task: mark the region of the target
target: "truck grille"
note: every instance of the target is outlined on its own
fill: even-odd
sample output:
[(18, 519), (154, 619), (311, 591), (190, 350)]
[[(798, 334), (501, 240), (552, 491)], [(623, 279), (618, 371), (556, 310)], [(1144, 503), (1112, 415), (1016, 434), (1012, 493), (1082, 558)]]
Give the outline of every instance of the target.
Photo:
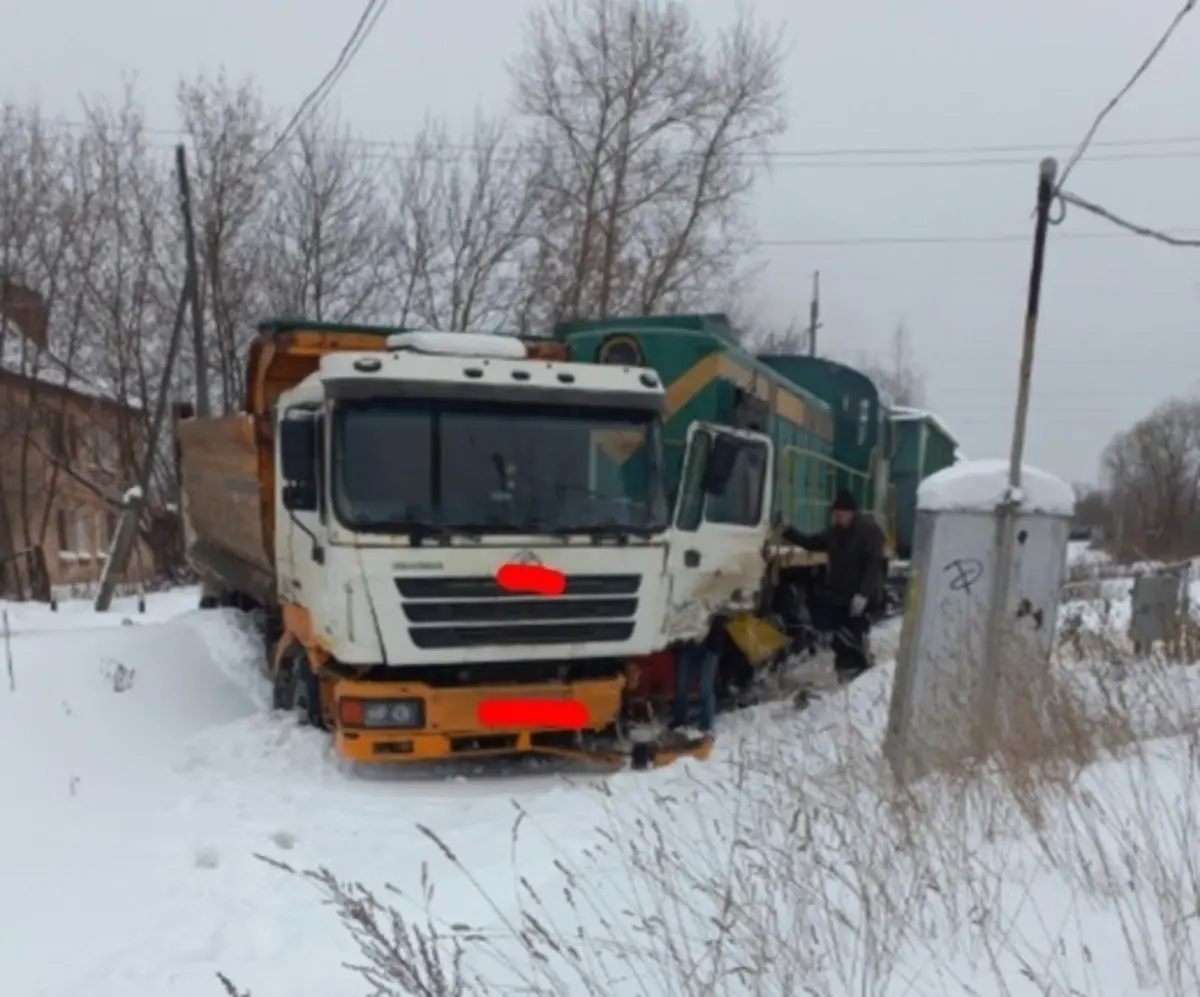
[(554, 598), (515, 596), (500, 587), (492, 577), (455, 577), (396, 578), (396, 582), (414, 646), (429, 650), (492, 645), (534, 645), (625, 641), (633, 634), (641, 579), (640, 575), (568, 575), (562, 596)]

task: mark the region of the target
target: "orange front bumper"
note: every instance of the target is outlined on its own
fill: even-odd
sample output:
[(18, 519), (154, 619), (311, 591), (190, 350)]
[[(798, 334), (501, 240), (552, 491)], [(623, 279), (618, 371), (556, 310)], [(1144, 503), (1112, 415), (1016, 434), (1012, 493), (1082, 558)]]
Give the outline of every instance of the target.
[[(359, 763), (390, 764), (458, 758), (537, 753), (574, 757), (619, 764), (621, 755), (582, 745), (613, 726), (620, 713), (625, 682), (620, 676), (608, 679), (534, 685), (495, 685), (465, 688), (436, 688), (422, 683), (358, 681), (342, 678), (333, 683), (331, 710), (334, 717), (335, 748), (340, 757)], [(588, 720), (578, 737), (570, 730), (510, 725), (485, 725), (480, 718), (482, 704), (499, 700), (568, 700), (583, 706)], [(344, 716), (357, 713), (352, 703), (402, 699), (420, 699), (424, 708), (424, 725), (419, 729), (376, 728), (341, 721)]]

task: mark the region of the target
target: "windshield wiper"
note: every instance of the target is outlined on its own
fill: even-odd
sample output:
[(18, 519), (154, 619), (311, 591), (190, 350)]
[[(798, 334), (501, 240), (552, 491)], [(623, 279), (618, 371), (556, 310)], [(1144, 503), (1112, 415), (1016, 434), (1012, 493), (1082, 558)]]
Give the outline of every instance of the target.
[(443, 545), (447, 545), (451, 539), (457, 537), (478, 542), (482, 539), (479, 534), (468, 530), (449, 526), (427, 523), (413, 523), (408, 526), (409, 534), (409, 546), (414, 547), (420, 546), (427, 540), (432, 539)]
[(631, 536), (646, 533), (644, 529), (620, 524), (613, 522), (601, 522), (603, 523), (582, 524), (549, 528), (545, 531), (557, 536), (567, 536), (577, 534), (586, 535), (594, 544), (605, 538), (614, 538), (621, 545), (627, 544)]

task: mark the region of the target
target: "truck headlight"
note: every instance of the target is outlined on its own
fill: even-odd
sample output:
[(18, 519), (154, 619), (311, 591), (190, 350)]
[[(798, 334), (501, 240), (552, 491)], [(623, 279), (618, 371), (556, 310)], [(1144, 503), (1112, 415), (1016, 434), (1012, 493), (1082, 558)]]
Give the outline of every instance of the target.
[(423, 702), (419, 699), (404, 699), (400, 700), (374, 700), (363, 703), (363, 726), (375, 728), (400, 728), (411, 729), (424, 727)]

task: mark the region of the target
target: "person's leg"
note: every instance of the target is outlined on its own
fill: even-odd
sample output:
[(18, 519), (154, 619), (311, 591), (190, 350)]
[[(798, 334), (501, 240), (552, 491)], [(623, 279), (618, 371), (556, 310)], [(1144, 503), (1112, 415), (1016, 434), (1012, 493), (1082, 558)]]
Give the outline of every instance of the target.
[(833, 663), (834, 671), (840, 673), (851, 666), (851, 657), (852, 651), (850, 637), (850, 613), (840, 610), (829, 613), (829, 649), (833, 651)]
[(876, 664), (871, 647), (871, 619), (864, 617), (861, 622), (860, 629), (860, 637), (861, 651), (864, 663), (864, 667), (868, 669), (872, 668)]
[(692, 682), (696, 654), (698, 649), (693, 645), (688, 645), (680, 649), (676, 655), (675, 693), (670, 723), (670, 727), (680, 727), (686, 724), (688, 710), (688, 696)]
[(865, 672), (869, 665), (865, 640), (869, 625), (863, 617), (853, 617), (847, 614), (838, 621), (838, 626), (834, 633), (833, 644), (835, 659), (835, 667), (839, 680), (844, 682), (855, 678)]
[(716, 700), (716, 677), (720, 654), (710, 650), (700, 649), (697, 656), (700, 658), (699, 665), (700, 729), (706, 734), (711, 734), (715, 724)]

